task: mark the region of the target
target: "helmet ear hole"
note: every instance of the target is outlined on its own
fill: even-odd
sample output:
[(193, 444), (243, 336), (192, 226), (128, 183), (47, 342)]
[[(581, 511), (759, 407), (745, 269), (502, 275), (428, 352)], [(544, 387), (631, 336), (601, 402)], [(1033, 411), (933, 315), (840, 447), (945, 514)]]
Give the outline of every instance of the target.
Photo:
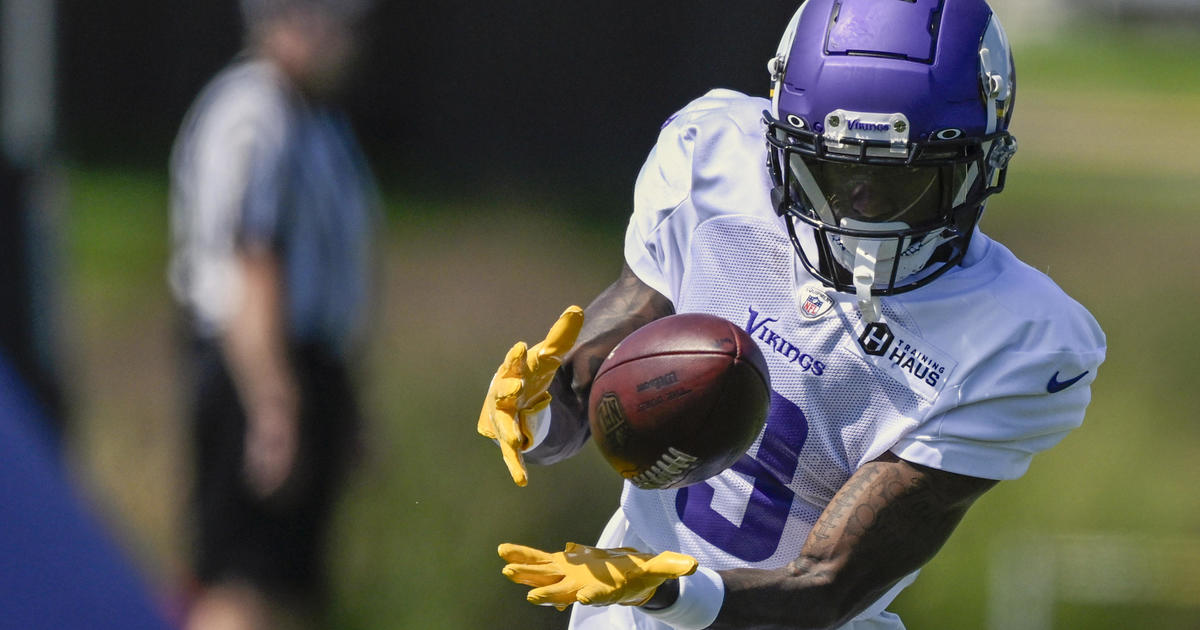
[(998, 98), (1001, 96), (1003, 88), (1003, 79), (999, 75), (989, 73), (987, 76), (987, 96), (990, 98)]
[(785, 57), (781, 54), (778, 54), (767, 61), (767, 68), (770, 75), (770, 79), (772, 83), (776, 82), (782, 77), (785, 66)]

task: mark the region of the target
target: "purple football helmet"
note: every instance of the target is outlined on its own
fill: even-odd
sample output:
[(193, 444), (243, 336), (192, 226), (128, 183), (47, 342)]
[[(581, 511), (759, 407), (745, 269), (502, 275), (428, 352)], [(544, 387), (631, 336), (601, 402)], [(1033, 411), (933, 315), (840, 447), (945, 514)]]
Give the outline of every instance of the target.
[[(768, 64), (773, 82), (771, 111), (764, 112), (776, 210), (783, 217), (800, 258), (811, 273), (833, 289), (857, 294), (865, 317), (878, 319), (878, 296), (896, 294), (923, 286), (961, 261), (987, 198), (1003, 189), (1008, 162), (1017, 146), (1007, 130), (1015, 94), (1015, 78), (1008, 40), (989, 6), (982, 0), (806, 0), (791, 20), (776, 56)], [(798, 223), (812, 230), (797, 230)]]

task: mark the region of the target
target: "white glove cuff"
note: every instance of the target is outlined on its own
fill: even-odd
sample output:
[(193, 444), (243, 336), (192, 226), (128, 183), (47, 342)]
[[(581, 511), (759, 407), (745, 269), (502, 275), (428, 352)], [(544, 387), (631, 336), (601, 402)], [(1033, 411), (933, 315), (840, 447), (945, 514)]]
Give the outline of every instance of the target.
[(724, 596), (724, 586), (722, 578), (716, 571), (701, 566), (694, 574), (679, 578), (679, 596), (675, 603), (666, 608), (655, 610), (640, 609), (642, 612), (653, 617), (677, 630), (699, 630), (707, 627), (714, 623), (722, 605)]
[(545, 439), (549, 432), (551, 411), (549, 404), (541, 410), (535, 413), (529, 414), (524, 414), (524, 421), (533, 438), (530, 444), (525, 450), (527, 451), (532, 449), (539, 445)]

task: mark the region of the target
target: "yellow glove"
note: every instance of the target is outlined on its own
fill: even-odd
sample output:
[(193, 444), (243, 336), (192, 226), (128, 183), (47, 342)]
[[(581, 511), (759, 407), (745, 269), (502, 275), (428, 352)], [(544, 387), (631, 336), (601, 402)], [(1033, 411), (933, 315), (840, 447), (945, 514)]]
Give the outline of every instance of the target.
[(527, 475), (522, 453), (534, 440), (525, 417), (543, 410), (552, 399), (547, 390), (565, 354), (574, 346), (583, 322), (583, 310), (576, 305), (566, 309), (553, 326), (544, 340), (528, 349), (524, 342), (519, 342), (510, 349), (494, 377), (484, 402), (477, 425), (478, 433), (499, 442), (503, 458), (514, 481), (519, 487), (527, 484)]
[(694, 573), (699, 565), (694, 557), (670, 551), (654, 555), (627, 548), (602, 549), (568, 542), (563, 552), (549, 553), (525, 546), (505, 543), (499, 546), (498, 553), (508, 563), (501, 572), (513, 582), (535, 587), (526, 595), (530, 604), (553, 605), (561, 611), (576, 602), (588, 605), (640, 605), (648, 601), (663, 582)]

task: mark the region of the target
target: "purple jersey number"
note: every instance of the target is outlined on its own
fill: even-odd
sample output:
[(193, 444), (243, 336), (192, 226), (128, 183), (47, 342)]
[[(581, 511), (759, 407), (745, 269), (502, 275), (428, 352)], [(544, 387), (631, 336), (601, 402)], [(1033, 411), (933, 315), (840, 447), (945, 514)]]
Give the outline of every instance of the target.
[(752, 562), (764, 560), (773, 555), (778, 546), (788, 519), (794, 495), (788, 487), (797, 469), (800, 451), (807, 437), (808, 423), (803, 413), (795, 404), (772, 391), (769, 412), (761, 445), (755, 457), (744, 455), (730, 469), (753, 479), (753, 488), (740, 525), (736, 525), (711, 507), (715, 492), (708, 483), (700, 483), (680, 489), (676, 497), (676, 511), (683, 524), (713, 545), (745, 561)]

